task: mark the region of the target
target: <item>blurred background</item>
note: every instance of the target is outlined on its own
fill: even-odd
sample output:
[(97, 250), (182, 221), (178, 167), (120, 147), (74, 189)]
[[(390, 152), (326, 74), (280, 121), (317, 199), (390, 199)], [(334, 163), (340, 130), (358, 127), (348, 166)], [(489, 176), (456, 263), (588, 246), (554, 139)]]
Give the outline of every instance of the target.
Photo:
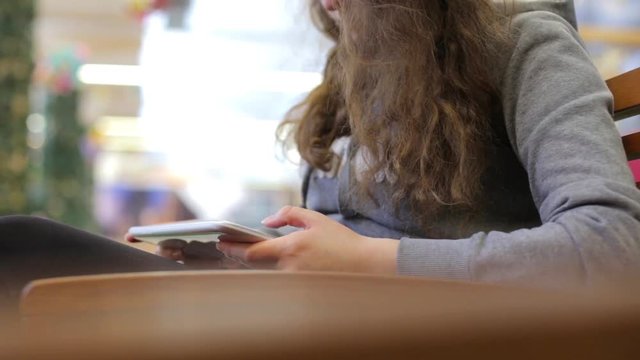
[[(253, 226), (284, 204), (300, 204), (300, 176), (295, 162), (297, 154), (288, 154), (289, 162), (276, 145), (274, 131), (286, 111), (321, 81), (321, 70), (329, 44), (309, 23), (305, 0), (82, 0), (13, 0), (0, 2), (0, 166), (0, 215), (20, 213), (39, 214), (119, 239), (130, 226), (194, 218), (229, 219)], [(575, 0), (581, 32), (604, 79), (640, 66), (640, 0)], [(618, 123), (622, 134), (640, 129), (639, 118)]]

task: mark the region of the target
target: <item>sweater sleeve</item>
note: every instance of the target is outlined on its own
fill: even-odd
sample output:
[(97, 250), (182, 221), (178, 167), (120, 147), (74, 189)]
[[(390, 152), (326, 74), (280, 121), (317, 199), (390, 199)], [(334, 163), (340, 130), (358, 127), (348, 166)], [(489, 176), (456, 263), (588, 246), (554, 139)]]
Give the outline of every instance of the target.
[(513, 148), (527, 172), (531, 190), (543, 224), (537, 228), (517, 230), (511, 233), (499, 232), (477, 233), (466, 239), (450, 240), (402, 238), (398, 254), (398, 273), (406, 275), (417, 275), (478, 281), (534, 284), (542, 286), (587, 285), (636, 272), (640, 263), (640, 191), (636, 188), (625, 158), (620, 139), (609, 111), (612, 105), (612, 96), (591, 61), (575, 30), (559, 16), (544, 12), (533, 12), (514, 17), (512, 25), (516, 30), (515, 46), (502, 80), (503, 104), (507, 131)]

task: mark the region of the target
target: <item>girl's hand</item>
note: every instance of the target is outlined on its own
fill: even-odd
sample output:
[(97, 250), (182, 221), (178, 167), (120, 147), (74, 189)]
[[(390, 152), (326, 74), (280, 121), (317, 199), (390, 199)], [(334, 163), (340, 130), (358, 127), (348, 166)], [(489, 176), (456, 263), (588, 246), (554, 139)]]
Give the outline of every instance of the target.
[(252, 244), (235, 242), (233, 236), (223, 235), (219, 237), (218, 249), (227, 256), (257, 268), (273, 268), (291, 271), (307, 270), (312, 271), (333, 271), (384, 274), (395, 274), (398, 240), (372, 238), (359, 235), (343, 225), (317, 212), (297, 207), (286, 206), (277, 213), (262, 221), (266, 227), (277, 228), (288, 225), (302, 229), (288, 235)]
[[(211, 242), (187, 241), (180, 239), (167, 239), (158, 243), (155, 254), (168, 259), (180, 262), (192, 268), (203, 269), (246, 269), (246, 266), (225, 256), (217, 250), (215, 244)], [(132, 243), (141, 242), (128, 233), (125, 236), (125, 240)]]

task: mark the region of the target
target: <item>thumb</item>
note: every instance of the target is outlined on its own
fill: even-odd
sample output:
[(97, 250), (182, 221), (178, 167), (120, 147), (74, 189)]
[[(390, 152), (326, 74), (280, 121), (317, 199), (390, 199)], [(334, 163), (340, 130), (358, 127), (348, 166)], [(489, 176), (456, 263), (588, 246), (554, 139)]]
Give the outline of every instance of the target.
[(275, 214), (263, 219), (262, 224), (271, 228), (276, 228), (288, 225), (290, 226), (307, 229), (313, 226), (317, 226), (326, 220), (326, 216), (320, 213), (310, 210), (298, 207), (289, 206), (285, 206)]

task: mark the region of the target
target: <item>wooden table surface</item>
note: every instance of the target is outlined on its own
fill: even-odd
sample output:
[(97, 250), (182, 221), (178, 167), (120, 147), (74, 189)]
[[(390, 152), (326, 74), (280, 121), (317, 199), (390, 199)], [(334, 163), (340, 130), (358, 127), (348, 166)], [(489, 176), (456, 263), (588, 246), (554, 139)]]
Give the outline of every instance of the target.
[(203, 359), (207, 358), (256, 359), (284, 358), (329, 359), (489, 358), (493, 359), (534, 358), (592, 359), (599, 358), (632, 358), (640, 353), (640, 298), (635, 290), (620, 289), (597, 292), (550, 292), (474, 284), (399, 277), (382, 277), (338, 274), (224, 271), (213, 272), (133, 274), (115, 279), (98, 276), (59, 281), (34, 287), (23, 303), (21, 320), (12, 328), (6, 328), (0, 350), (0, 359), (28, 358), (39, 359)]

